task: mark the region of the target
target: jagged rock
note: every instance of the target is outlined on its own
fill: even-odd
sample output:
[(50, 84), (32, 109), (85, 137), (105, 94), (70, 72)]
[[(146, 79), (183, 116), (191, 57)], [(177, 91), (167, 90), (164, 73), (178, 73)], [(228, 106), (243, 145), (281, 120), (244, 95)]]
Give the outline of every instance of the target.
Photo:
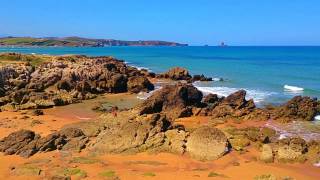
[(164, 136), (164, 131), (170, 127), (170, 123), (166, 119), (165, 117), (158, 115), (160, 114), (155, 114), (148, 120), (142, 122), (136, 121), (126, 121), (119, 125), (118, 124), (109, 126), (107, 129), (100, 133), (98, 137), (97, 142), (93, 147), (94, 151), (102, 153), (123, 153), (145, 151), (152, 148), (160, 146), (163, 142)]
[(133, 76), (135, 77), (130, 77), (128, 80), (128, 84), (127, 84), (129, 93), (130, 92), (137, 93), (143, 91), (147, 92), (154, 89), (154, 85), (148, 80), (149, 79), (143, 76)]
[(165, 78), (169, 78), (173, 80), (185, 80), (190, 81), (192, 78), (188, 71), (188, 70), (185, 69), (180, 67), (176, 67), (172, 68), (167, 72), (163, 74), (160, 75), (160, 77)]
[(208, 77), (206, 77), (202, 74), (203, 75), (194, 75), (192, 79), (192, 81), (212, 81), (212, 78)]
[[(0, 104), (2, 106), (6, 104), (11, 103), (22, 109), (41, 108), (47, 108), (56, 105), (64, 105), (77, 102), (81, 100), (93, 98), (98, 93), (120, 93), (128, 91), (127, 83), (128, 83), (130, 91), (135, 92), (142, 90), (153, 90), (153, 85), (146, 77), (146, 73), (136, 68), (127, 66), (124, 62), (110, 57), (65, 56), (47, 56), (48, 60), (35, 68), (27, 64), (25, 65), (21, 64), (7, 65), (4, 67), (0, 67), (0, 97), (6, 95), (9, 97), (6, 101), (2, 100)], [(28, 55), (14, 54), (14, 58), (22, 61)], [(37, 106), (23, 106), (29, 103), (33, 103)], [(130, 83), (127, 82), (130, 77)]]
[(245, 99), (246, 93), (246, 91), (242, 90), (240, 90), (230, 95), (225, 98), (212, 110), (211, 115), (216, 118), (221, 118), (230, 116), (233, 117), (241, 117), (249, 114), (255, 109), (255, 105), (252, 99), (248, 101)]
[(264, 144), (262, 147), (262, 151), (260, 155), (260, 160), (266, 163), (272, 163), (274, 160), (273, 152), (272, 148), (270, 144)]
[(14, 132), (12, 133), (8, 136), (4, 138), (0, 141), (0, 152), (4, 152), (4, 154), (9, 155), (15, 154), (17, 152), (25, 146), (29, 144), (31, 142), (36, 138), (36, 134), (34, 132), (27, 130), (19, 130), (21, 131)]
[(226, 153), (228, 142), (227, 144), (227, 139), (223, 132), (218, 129), (205, 126), (203, 127), (197, 128), (197, 129), (190, 133), (190, 135), (187, 140), (186, 149), (189, 154), (194, 158), (200, 160), (212, 160), (217, 159), (224, 155)]
[(209, 94), (207, 95), (203, 98), (203, 102), (209, 104), (215, 104), (220, 102), (223, 98), (219, 98), (217, 94)]
[(88, 138), (85, 136), (81, 130), (74, 128), (68, 128), (70, 129), (65, 129), (59, 132), (57, 132), (41, 138), (40, 135), (35, 134), (33, 131), (26, 130), (22, 130), (12, 133), (8, 136), (4, 138), (0, 141), (0, 152), (3, 152), (8, 155), (15, 154), (19, 155), (23, 157), (29, 157), (40, 151), (46, 152), (51, 151), (58, 149), (71, 150), (79, 151), (84, 148), (86, 143), (88, 142)]
[(176, 154), (183, 154), (185, 151), (186, 141), (188, 134), (188, 133), (183, 130), (173, 129), (165, 132), (165, 141), (162, 148), (163, 148), (162, 151), (166, 152), (170, 152)]
[(162, 112), (166, 114), (167, 117), (173, 120), (180, 117), (187, 117), (192, 115), (192, 106), (196, 106), (200, 104), (203, 94), (191, 85), (183, 84), (179, 84), (177, 85), (169, 85), (164, 87), (160, 90), (157, 91), (150, 97), (141, 104), (136, 107), (139, 111), (140, 114), (149, 114)]
[(235, 135), (237, 136), (233, 136), (233, 137), (228, 139), (231, 146), (234, 150), (241, 151), (245, 149), (245, 147), (249, 146), (250, 145), (250, 141), (246, 136), (242, 135)]
[(116, 93), (126, 92), (127, 90), (127, 81), (128, 81), (127, 77), (121, 74), (117, 74), (113, 76), (112, 75), (111, 81), (110, 79), (107, 83), (107, 87), (109, 88), (109, 92)]
[(273, 118), (280, 121), (284, 122), (299, 121), (312, 121), (317, 114), (318, 112), (318, 103), (316, 99), (313, 99), (309, 97), (296, 96), (282, 106), (275, 108), (275, 110), (273, 113)]
[(74, 87), (74, 86), (70, 80), (64, 80), (66, 79), (62, 80), (59, 81), (59, 83), (58, 81), (56, 85), (58, 90), (63, 90), (70, 91), (75, 88)]
[(37, 116), (44, 115), (44, 114), (43, 110), (37, 109), (33, 109), (35, 110), (32, 110), (28, 113), (33, 116)]

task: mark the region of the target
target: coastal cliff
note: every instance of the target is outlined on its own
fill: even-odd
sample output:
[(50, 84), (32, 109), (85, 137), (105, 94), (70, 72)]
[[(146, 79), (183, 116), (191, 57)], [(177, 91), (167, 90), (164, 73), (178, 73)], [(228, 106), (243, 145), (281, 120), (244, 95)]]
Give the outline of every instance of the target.
[(183, 44), (174, 42), (160, 41), (128, 41), (109, 39), (95, 39), (76, 37), (68, 37), (62, 38), (50, 37), (44, 38), (22, 37), (2, 37), (4, 38), (0, 38), (0, 46), (52, 46), (75, 47), (94, 47), (117, 46), (188, 46), (188, 44)]

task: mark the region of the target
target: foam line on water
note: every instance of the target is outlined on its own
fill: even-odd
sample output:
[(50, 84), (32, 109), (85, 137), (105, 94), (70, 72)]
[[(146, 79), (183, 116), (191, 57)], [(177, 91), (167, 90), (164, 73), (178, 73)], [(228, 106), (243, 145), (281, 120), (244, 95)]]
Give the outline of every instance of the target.
[(147, 92), (140, 92), (137, 94), (137, 98), (143, 100), (147, 99), (148, 98), (156, 91), (161, 89), (163, 87), (155, 85), (155, 89), (153, 91)]
[(284, 90), (286, 91), (299, 92), (304, 91), (304, 88), (296, 86), (286, 85), (284, 85)]
[(222, 87), (206, 87), (198, 86), (195, 84), (194, 84), (196, 88), (203, 92), (204, 95), (206, 95), (210, 93), (215, 94), (216, 94), (219, 96), (223, 96), (225, 97), (241, 89), (245, 90), (247, 93), (247, 99), (252, 99), (257, 103), (265, 101), (266, 99), (267, 98), (277, 93), (273, 92), (269, 92), (258, 90), (242, 88), (238, 88)]

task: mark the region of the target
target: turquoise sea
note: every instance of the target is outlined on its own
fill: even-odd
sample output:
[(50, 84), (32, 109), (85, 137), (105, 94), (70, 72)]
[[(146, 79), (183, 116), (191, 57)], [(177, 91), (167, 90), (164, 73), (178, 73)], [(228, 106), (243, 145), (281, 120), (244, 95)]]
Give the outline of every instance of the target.
[(216, 81), (208, 83), (195, 83), (196, 86), (205, 93), (213, 92), (222, 95), (227, 95), (239, 89), (245, 89), (248, 93), (248, 98), (254, 98), (255, 102), (261, 105), (271, 103), (276, 104), (281, 103), (296, 95), (302, 95), (320, 98), (320, 47), (194, 47), (103, 47), (99, 48), (77, 47), (35, 47), (7, 48), (0, 47), (0, 52), (11, 52), (30, 53), (55, 55), (70, 54), (81, 54), (93, 56), (110, 55), (125, 61), (130, 65), (142, 68), (146, 68), (157, 73), (165, 71), (174, 66), (180, 66), (189, 69), (192, 74), (202, 74), (218, 79), (223, 77), (223, 81)]

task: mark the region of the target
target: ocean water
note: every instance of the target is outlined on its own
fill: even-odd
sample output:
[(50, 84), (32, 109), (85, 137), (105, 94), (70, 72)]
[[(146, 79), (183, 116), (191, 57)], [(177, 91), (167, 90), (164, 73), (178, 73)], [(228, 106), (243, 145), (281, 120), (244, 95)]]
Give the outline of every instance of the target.
[[(0, 47), (0, 52), (15, 52), (57, 55), (70, 54), (80, 54), (94, 56), (109, 55), (125, 61), (130, 65), (142, 68), (146, 68), (157, 73), (166, 71), (170, 68), (176, 66), (187, 68), (193, 74), (203, 74), (215, 78), (217, 81), (205, 83), (196, 82), (195, 86), (205, 93), (214, 93), (225, 96), (239, 89), (245, 89), (248, 93), (247, 98), (253, 98), (257, 104), (262, 105), (271, 103), (276, 104), (282, 103), (296, 95), (310, 96), (320, 98), (320, 47), (101, 47), (97, 48), (79, 47), (38, 47), (6, 48)], [(224, 81), (218, 81), (220, 77)]]

